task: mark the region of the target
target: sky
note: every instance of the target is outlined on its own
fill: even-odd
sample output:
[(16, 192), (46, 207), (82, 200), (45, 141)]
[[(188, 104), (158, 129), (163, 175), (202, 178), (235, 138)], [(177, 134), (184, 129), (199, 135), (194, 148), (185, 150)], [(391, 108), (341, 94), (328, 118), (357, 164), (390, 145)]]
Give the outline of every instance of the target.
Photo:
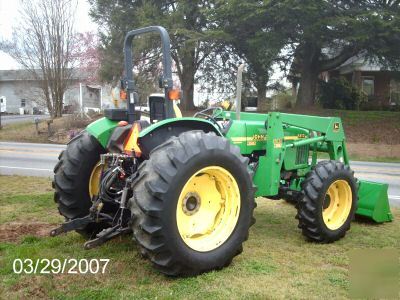
[[(20, 0), (0, 0), (0, 39), (6, 39), (11, 37), (12, 33), (13, 26), (17, 25), (18, 15), (18, 11), (22, 2), (24, 2)], [(75, 27), (78, 32), (85, 32), (90, 31), (97, 32), (97, 25), (92, 22), (88, 14), (90, 6), (86, 0), (77, 0), (78, 3), (76, 12)], [(0, 70), (13, 69), (17, 69), (18, 65), (11, 57), (4, 53), (0, 51)], [(34, 1), (36, 0), (29, 0)]]

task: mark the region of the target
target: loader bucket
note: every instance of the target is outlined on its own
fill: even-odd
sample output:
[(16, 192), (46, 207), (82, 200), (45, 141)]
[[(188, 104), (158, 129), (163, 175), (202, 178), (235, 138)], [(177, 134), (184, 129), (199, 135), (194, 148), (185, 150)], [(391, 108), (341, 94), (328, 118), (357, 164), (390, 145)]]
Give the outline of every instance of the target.
[(379, 183), (360, 180), (359, 182), (358, 201), (358, 207), (355, 214), (369, 218), (378, 223), (392, 221), (393, 218), (390, 209), (388, 197), (388, 184)]

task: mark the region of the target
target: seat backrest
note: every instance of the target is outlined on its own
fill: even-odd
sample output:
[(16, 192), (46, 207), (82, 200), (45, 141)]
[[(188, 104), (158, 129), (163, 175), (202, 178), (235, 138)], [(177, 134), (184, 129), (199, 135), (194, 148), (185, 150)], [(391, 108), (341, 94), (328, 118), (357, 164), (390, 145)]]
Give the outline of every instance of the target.
[(165, 97), (151, 96), (149, 97), (150, 117), (150, 122), (152, 123), (163, 120), (166, 118), (165, 107), (164, 108)]

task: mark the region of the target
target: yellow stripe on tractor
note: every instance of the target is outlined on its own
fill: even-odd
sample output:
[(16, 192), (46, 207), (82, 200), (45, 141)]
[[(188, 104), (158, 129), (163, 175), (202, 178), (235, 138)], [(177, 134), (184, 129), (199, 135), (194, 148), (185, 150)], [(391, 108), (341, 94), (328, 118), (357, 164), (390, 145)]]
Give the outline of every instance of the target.
[(136, 157), (140, 157), (142, 153), (140, 147), (139, 149), (138, 141), (140, 129), (140, 127), (139, 123), (134, 123), (131, 130), (129, 134), (129, 136), (124, 145), (124, 151), (129, 154), (134, 153)]

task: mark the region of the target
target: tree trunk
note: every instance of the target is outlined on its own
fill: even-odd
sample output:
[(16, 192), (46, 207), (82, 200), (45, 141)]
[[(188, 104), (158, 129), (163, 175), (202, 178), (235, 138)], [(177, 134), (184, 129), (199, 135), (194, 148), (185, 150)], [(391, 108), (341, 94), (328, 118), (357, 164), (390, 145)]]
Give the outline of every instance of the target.
[(260, 111), (265, 111), (266, 109), (266, 90), (267, 90), (265, 81), (261, 83), (257, 84), (257, 110)]
[(61, 100), (57, 100), (55, 115), (56, 118), (61, 117), (62, 117), (62, 98)]
[(56, 103), (54, 104), (56, 107), (56, 117), (62, 117), (63, 99), (64, 92), (63, 89), (61, 79), (56, 88)]
[(186, 111), (190, 111), (195, 109), (193, 98), (194, 94), (194, 85), (195, 69), (189, 64), (183, 66), (182, 75), (180, 79), (181, 83), (182, 92), (183, 92), (181, 104), (182, 108)]
[(189, 80), (186, 80), (182, 82), (183, 100), (181, 104), (182, 108), (186, 111), (194, 110), (195, 108), (193, 98), (194, 90), (194, 86), (193, 81), (189, 82), (187, 81)]
[(302, 72), (301, 76), (299, 89), (296, 102), (296, 108), (313, 106), (314, 104), (317, 79), (317, 75), (312, 73)]
[(52, 118), (54, 117), (54, 108), (51, 101), (51, 98), (47, 84), (45, 85), (47, 86), (42, 87), (42, 89), (44, 96), (46, 104), (48, 111)]
[(297, 108), (306, 108), (314, 105), (315, 101), (316, 89), (318, 80), (318, 76), (320, 72), (320, 64), (321, 48), (317, 45), (310, 41), (306, 41), (302, 44), (300, 44), (296, 50), (299, 56), (298, 63), (300, 74), (299, 88), (297, 96), (296, 105)]
[(293, 97), (297, 97), (297, 93), (298, 81), (297, 79), (293, 79), (292, 82), (292, 95)]
[(306, 63), (302, 65), (300, 83), (297, 96), (296, 105), (297, 108), (308, 107), (313, 106), (315, 102), (316, 90), (318, 79), (318, 67), (313, 63)]

